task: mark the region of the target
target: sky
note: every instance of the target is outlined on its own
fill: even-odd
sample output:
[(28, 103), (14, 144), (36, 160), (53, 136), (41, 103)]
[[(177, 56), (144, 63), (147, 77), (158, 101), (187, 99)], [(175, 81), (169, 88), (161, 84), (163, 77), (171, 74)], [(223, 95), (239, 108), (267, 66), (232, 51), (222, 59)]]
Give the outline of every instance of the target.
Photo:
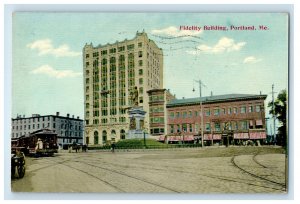
[[(35, 113), (43, 115), (59, 112), (64, 116), (68, 113), (83, 118), (84, 112), (83, 87), (83, 69), (82, 50), (85, 44), (92, 42), (94, 46), (134, 38), (137, 31), (145, 31), (150, 39), (154, 40), (158, 46), (163, 49), (164, 57), (164, 88), (168, 89), (179, 98), (199, 97), (199, 85), (193, 80), (200, 80), (206, 85), (202, 89), (202, 96), (228, 94), (236, 93), (247, 94), (268, 94), (267, 102), (271, 101), (272, 84), (274, 84), (275, 98), (281, 90), (288, 88), (288, 15), (284, 13), (163, 13), (74, 13), (18, 12), (13, 14), (13, 26), (12, 35), (13, 41), (12, 66), (12, 117), (16, 118), (17, 114), (28, 116)], [(255, 30), (230, 30), (231, 26), (237, 27), (246, 26), (254, 26)], [(229, 28), (226, 30), (204, 30), (205, 26), (215, 26)], [(200, 26), (200, 30), (180, 30), (180, 26), (188, 26), (192, 29)], [(267, 29), (260, 30), (259, 26), (263, 26)]]

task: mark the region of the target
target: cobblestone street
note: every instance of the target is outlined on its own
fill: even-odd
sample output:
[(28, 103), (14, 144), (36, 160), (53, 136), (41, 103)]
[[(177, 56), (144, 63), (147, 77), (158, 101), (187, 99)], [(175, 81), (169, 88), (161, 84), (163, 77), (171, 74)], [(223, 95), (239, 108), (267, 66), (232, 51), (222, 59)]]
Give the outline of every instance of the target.
[[(256, 148), (252, 150), (253, 147), (233, 147), (227, 148), (219, 147), (217, 148), (208, 148), (156, 150), (118, 151), (114, 153), (108, 152), (100, 152), (90, 151), (86, 153), (58, 153), (54, 157), (34, 158), (26, 157), (26, 176), (22, 179), (12, 179), (12, 191), (17, 192), (85, 192), (140, 193), (286, 193), (285, 180), (285, 154), (280, 153), (276, 148)], [(245, 154), (239, 153), (245, 150)]]

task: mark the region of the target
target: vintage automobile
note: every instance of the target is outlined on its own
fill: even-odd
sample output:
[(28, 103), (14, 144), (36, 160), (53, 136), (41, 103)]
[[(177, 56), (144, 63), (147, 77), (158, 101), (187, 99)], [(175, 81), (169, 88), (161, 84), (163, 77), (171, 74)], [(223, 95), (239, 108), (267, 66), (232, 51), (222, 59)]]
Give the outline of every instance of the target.
[(14, 178), (23, 178), (25, 174), (25, 156), (23, 152), (21, 150), (25, 148), (19, 147), (14, 147), (12, 148), (11, 157), (11, 177)]

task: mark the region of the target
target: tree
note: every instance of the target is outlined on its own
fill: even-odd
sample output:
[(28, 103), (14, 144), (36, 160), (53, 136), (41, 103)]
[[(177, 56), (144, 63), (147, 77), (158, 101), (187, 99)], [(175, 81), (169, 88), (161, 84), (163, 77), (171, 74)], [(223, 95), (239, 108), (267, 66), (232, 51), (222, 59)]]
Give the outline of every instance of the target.
[(287, 94), (286, 90), (283, 90), (278, 94), (277, 98), (274, 102), (274, 113), (273, 110), (273, 106), (272, 101), (268, 103), (268, 107), (272, 107), (271, 108), (269, 113), (276, 117), (280, 123), (281, 126), (278, 127), (278, 134), (276, 138), (277, 138), (277, 144), (281, 145), (284, 147), (286, 147), (287, 143), (287, 125), (286, 121), (287, 113)]

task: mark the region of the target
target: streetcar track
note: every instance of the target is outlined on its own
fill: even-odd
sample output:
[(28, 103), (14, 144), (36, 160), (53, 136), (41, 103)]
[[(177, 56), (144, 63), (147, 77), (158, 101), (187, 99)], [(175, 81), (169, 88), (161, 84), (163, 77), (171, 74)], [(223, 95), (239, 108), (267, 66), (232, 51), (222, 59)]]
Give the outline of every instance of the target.
[(260, 154), (258, 153), (256, 154), (254, 154), (252, 158), (255, 163), (262, 167), (267, 169), (268, 167), (264, 165), (257, 161), (256, 156)]
[(119, 191), (122, 192), (126, 192), (118, 187), (94, 175), (82, 170), (66, 164), (66, 162), (78, 162), (82, 163), (98, 168), (111, 172), (119, 174), (123, 176), (124, 176), (141, 181), (145, 183), (151, 184), (151, 185), (160, 187), (176, 193), (184, 193), (181, 191), (175, 190), (171, 188), (163, 186), (159, 184), (151, 182), (141, 178), (135, 177), (131, 175), (127, 174), (117, 171), (101, 167), (94, 165), (81, 161), (75, 161), (79, 158), (70, 159), (58, 162), (50, 160), (47, 160), (53, 162), (53, 164), (52, 165), (48, 165), (28, 172), (33, 172), (46, 168), (55, 166), (60, 164), (76, 170), (86, 174), (99, 180), (113, 187)]
[(134, 179), (141, 181), (145, 183), (146, 183), (163, 188), (176, 193), (184, 193), (186, 192), (176, 190), (159, 184), (149, 181), (145, 179), (133, 176), (116, 170), (113, 170), (106, 168), (95, 165), (85, 162), (80, 161), (80, 162), (88, 165), (91, 166), (101, 169), (111, 172)]
[(282, 183), (277, 182), (266, 178), (259, 175), (254, 174), (249, 171), (248, 171), (237, 164), (236, 164), (235, 160), (234, 160), (236, 156), (234, 156), (231, 158), (231, 162), (233, 165), (234, 166), (239, 169), (243, 172), (252, 176), (253, 177), (269, 182), (280, 186), (284, 188), (286, 188), (286, 185)]
[[(83, 163), (87, 165), (95, 167), (124, 176), (137, 180), (162, 188), (166, 189), (173, 192), (180, 193), (185, 193), (159, 184), (158, 184), (145, 179), (133, 176), (116, 170), (112, 170), (104, 167), (102, 167), (82, 161), (79, 159), (89, 160), (89, 162), (93, 162), (101, 160), (101, 162), (109, 165), (118, 166), (122, 168), (127, 167), (134, 168), (143, 169), (146, 164), (143, 164), (139, 166), (133, 166), (123, 165), (103, 161), (101, 158), (91, 158), (90, 156), (82, 155), (78, 156), (78, 157), (61, 161), (46, 160), (49, 162), (53, 162), (53, 164), (29, 171), (29, 173), (35, 172), (43, 169), (55, 166), (60, 164), (76, 170), (88, 175), (108, 185), (121, 192), (126, 192), (118, 187), (90, 173), (85, 171), (66, 164), (68, 162), (78, 162)], [(249, 174), (249, 175), (258, 179), (263, 180), (269, 182), (262, 185), (254, 184), (258, 181), (246, 179), (240, 179), (242, 178), (236, 179), (231, 177), (227, 177), (212, 175), (196, 173), (197, 175), (226, 181), (233, 182), (255, 186), (265, 188), (269, 188), (275, 190), (282, 191), (286, 191), (286, 185), (269, 179), (265, 178), (260, 175), (253, 174), (240, 166), (234, 161), (235, 155), (230, 159), (233, 166), (245, 173)], [(258, 154), (257, 154), (252, 157), (253, 161), (263, 168), (268, 170), (268, 167), (258, 162), (255, 158)], [(182, 173), (195, 175), (195, 172), (183, 171), (174, 169), (171, 171)], [(161, 171), (166, 170), (163, 168), (153, 168), (151, 165), (146, 167), (153, 170)], [(163, 166), (168, 167), (177, 168), (172, 166)], [(265, 185), (275, 185), (274, 187)], [(279, 190), (278, 185), (282, 187)]]
[[(195, 175), (195, 174), (200, 176), (207, 177), (215, 179), (223, 180), (232, 182), (250, 185), (258, 187), (261, 187), (276, 190), (282, 191), (282, 188), (279, 188), (281, 189), (272, 186), (260, 185), (254, 183), (257, 181), (252, 180), (239, 178), (237, 179), (230, 177), (219, 176), (204, 174), (196, 173), (193, 171), (189, 171), (175, 170), (173, 169), (172, 172), (175, 172), (188, 174)], [(101, 161), (103, 163), (115, 166), (118, 166), (122, 168), (126, 167), (125, 165), (115, 164), (117, 163), (112, 163)], [(153, 168), (149, 166), (147, 166), (148, 169), (162, 171), (160, 170), (165, 170), (165, 168), (171, 167), (169, 166), (164, 166), (164, 168)], [(130, 166), (130, 168), (143, 169), (145, 168), (142, 165), (141, 167), (137, 166)], [(92, 160), (91, 162), (95, 161), (96, 160)], [(81, 161), (75, 161), (78, 162), (83, 162)], [(271, 185), (275, 185), (273, 184), (268, 184)], [(173, 168), (174, 168), (175, 167), (170, 166)], [(103, 168), (102, 166), (101, 168)]]

